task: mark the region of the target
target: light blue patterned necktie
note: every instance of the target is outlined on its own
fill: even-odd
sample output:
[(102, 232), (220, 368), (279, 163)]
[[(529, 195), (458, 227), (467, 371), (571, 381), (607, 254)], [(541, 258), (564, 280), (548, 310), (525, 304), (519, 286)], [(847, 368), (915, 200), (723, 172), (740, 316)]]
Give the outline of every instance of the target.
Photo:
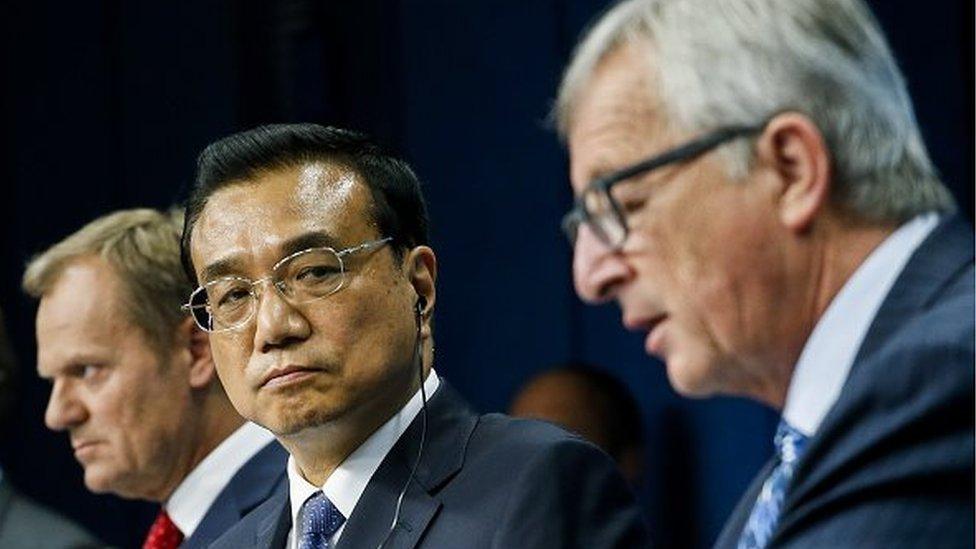
[(778, 522), (787, 489), (793, 476), (797, 462), (805, 449), (808, 437), (788, 424), (785, 420), (780, 420), (774, 439), (774, 444), (779, 462), (764, 483), (740, 538), (737, 549), (761, 549), (766, 547)]
[(330, 539), (344, 522), (345, 518), (332, 503), (322, 492), (318, 491), (307, 499), (303, 504), (300, 513), (299, 538), (298, 549), (331, 549)]

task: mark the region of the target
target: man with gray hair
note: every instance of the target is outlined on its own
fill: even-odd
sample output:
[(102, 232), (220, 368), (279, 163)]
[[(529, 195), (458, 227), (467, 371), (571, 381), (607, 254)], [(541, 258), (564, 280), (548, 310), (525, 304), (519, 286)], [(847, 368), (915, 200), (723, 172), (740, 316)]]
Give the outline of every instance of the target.
[(579, 44), (562, 82), (554, 116), (571, 156), (571, 183), (577, 198), (563, 225), (574, 247), (574, 279), (578, 295), (588, 302), (618, 301), (625, 328), (646, 333), (645, 351), (664, 360), (672, 387), (689, 396), (724, 394), (749, 396), (782, 412), (774, 457), (746, 493), (717, 542), (718, 547), (971, 546), (973, 538), (974, 277), (972, 228), (953, 214), (953, 200), (937, 176), (920, 137), (904, 82), (876, 20), (861, 0), (629, 0), (616, 5), (600, 19)]
[(83, 465), (85, 485), (94, 492), (159, 502), (163, 507), (147, 536), (143, 548), (204, 547), (278, 489), (284, 489), (286, 453), (266, 430), (243, 420), (232, 407), (216, 375), (207, 336), (180, 307), (191, 287), (179, 260), (182, 213), (137, 209), (120, 211), (101, 217), (33, 259), (23, 278), (24, 291), (40, 300), (36, 322), (39, 375), (53, 384), (44, 420), (49, 428), (68, 432), (76, 459)]

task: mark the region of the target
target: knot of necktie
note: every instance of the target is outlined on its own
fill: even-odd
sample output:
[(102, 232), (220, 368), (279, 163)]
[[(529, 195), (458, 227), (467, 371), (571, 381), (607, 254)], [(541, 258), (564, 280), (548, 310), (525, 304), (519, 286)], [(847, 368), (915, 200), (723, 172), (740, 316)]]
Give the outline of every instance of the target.
[(303, 504), (300, 513), (299, 538), (299, 549), (329, 549), (332, 536), (337, 532), (346, 519), (322, 492), (318, 491), (307, 499)]
[(777, 428), (774, 440), (774, 445), (778, 456), (781, 461), (792, 466), (802, 455), (808, 441), (808, 437), (785, 421), (781, 420)]
[(155, 520), (151, 526), (143, 545), (143, 549), (176, 549), (182, 543), (184, 536), (177, 526), (172, 521), (165, 509), (161, 509)]

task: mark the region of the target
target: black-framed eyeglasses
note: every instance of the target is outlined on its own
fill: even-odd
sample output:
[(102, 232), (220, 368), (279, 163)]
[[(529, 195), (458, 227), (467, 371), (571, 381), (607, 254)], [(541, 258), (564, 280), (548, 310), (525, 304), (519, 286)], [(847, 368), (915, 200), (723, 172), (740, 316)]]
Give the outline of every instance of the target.
[(337, 292), (343, 287), (345, 270), (344, 257), (359, 252), (373, 250), (391, 241), (390, 236), (337, 251), (330, 247), (318, 247), (306, 249), (286, 256), (274, 265), (269, 276), (256, 280), (238, 276), (226, 276), (211, 281), (195, 289), (182, 309), (190, 312), (198, 326), (205, 331), (215, 333), (236, 329), (244, 325), (254, 316), (259, 298), (257, 287), (268, 281), (284, 299), (295, 306), (324, 298)]
[(575, 246), (580, 224), (587, 223), (597, 238), (611, 249), (618, 250), (622, 247), (629, 230), (623, 211), (611, 192), (612, 186), (641, 174), (675, 163), (691, 160), (723, 144), (737, 138), (758, 133), (763, 129), (764, 125), (753, 126), (730, 126), (719, 129), (682, 145), (651, 157), (638, 163), (593, 181), (575, 200), (573, 208), (562, 218), (562, 229), (572, 246)]

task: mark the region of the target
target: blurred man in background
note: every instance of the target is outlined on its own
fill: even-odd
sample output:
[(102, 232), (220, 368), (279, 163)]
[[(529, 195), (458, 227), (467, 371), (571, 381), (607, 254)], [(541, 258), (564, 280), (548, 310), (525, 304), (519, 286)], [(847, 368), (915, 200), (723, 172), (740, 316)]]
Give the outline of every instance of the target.
[(744, 394), (779, 410), (783, 416), (775, 438), (776, 454), (745, 495), (719, 539), (718, 547), (971, 546), (973, 538), (974, 281), (972, 228), (953, 213), (954, 205), (925, 152), (901, 73), (870, 10), (859, 0), (631, 0), (616, 5), (590, 30), (577, 49), (560, 86), (555, 116), (571, 156), (571, 183), (578, 201), (563, 223), (573, 245), (576, 292), (589, 303), (617, 301), (625, 328), (646, 333), (645, 351), (664, 360), (672, 387), (686, 395)]
[(215, 373), (207, 336), (180, 307), (191, 287), (180, 264), (179, 241), (182, 213), (137, 209), (116, 212), (96, 220), (31, 260), (22, 280), (25, 292), (40, 300), (36, 322), (39, 375), (53, 384), (44, 420), (50, 429), (68, 432), (76, 458), (84, 468), (85, 485), (93, 492), (159, 502), (163, 507), (145, 539), (146, 548), (203, 547), (283, 485), (286, 454), (267, 431), (242, 419), (232, 407)]
[(556, 424), (596, 444), (615, 460), (623, 476), (633, 485), (638, 485), (643, 477), (644, 453), (643, 430), (639, 406), (625, 385), (609, 373), (589, 365), (571, 364), (545, 371), (531, 378), (519, 389), (510, 406), (509, 413), (514, 416), (545, 420)]
[(210, 331), (214, 360), (228, 395), (241, 414), (273, 431), (291, 454), (288, 466), (289, 491), (264, 503), (214, 544), (222, 548), (343, 547), (349, 549), (495, 547), (640, 547), (646, 545), (646, 533), (632, 494), (604, 453), (551, 425), (494, 415), (479, 416), (434, 370), (432, 318), (436, 302), (437, 258), (428, 244), (426, 205), (417, 178), (406, 163), (356, 132), (307, 124), (265, 126), (232, 135), (209, 145), (200, 156), (196, 184), (188, 203), (183, 241), (187, 270), (200, 283), (188, 302), (201, 329)]
[[(68, 519), (32, 501), (21, 494), (13, 487), (8, 479), (0, 474), (0, 548), (75, 549), (91, 548), (105, 546), (89, 533)], [(15, 396), (14, 381), (17, 377), (17, 366), (6, 332), (1, 313), (0, 316), (0, 423), (6, 423)]]

